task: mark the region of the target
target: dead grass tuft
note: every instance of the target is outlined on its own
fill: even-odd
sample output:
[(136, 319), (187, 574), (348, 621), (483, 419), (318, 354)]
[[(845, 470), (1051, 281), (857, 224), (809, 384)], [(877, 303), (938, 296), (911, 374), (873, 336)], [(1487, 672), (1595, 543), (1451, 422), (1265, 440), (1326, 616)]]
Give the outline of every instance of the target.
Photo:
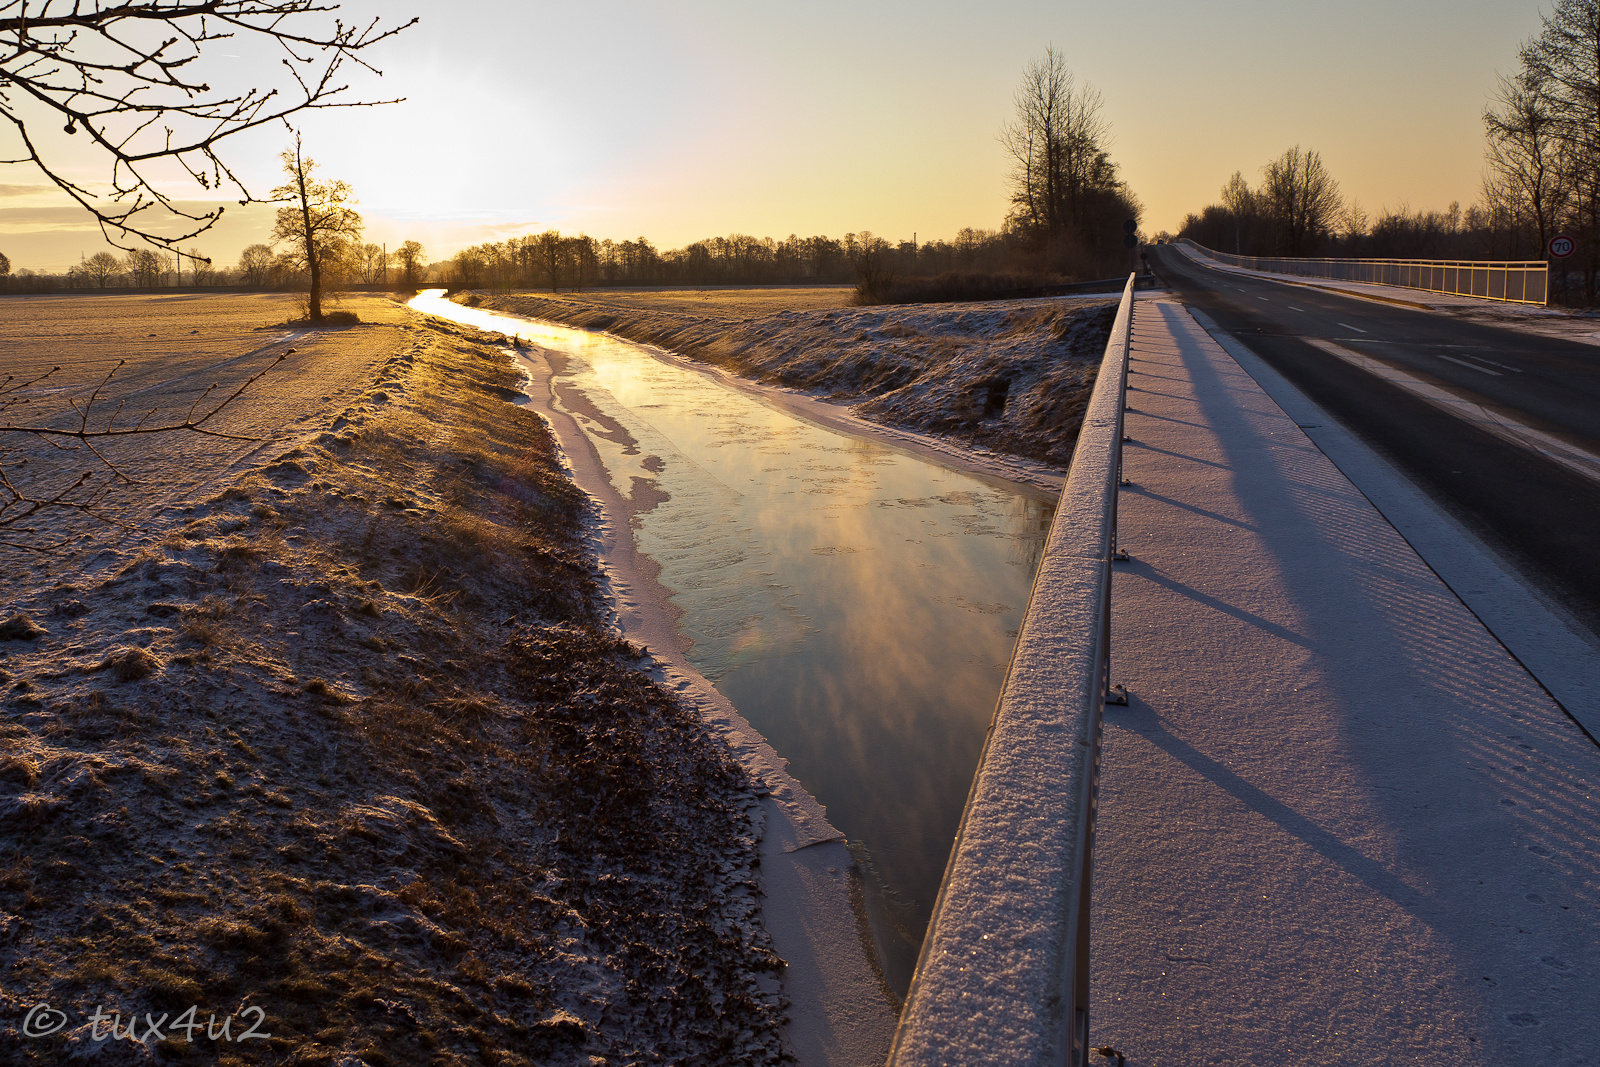
[(117, 681), (125, 683), (141, 680), (161, 671), (164, 665), (161, 659), (144, 648), (134, 647), (119, 647), (111, 650), (95, 669), (104, 671), (109, 670)]

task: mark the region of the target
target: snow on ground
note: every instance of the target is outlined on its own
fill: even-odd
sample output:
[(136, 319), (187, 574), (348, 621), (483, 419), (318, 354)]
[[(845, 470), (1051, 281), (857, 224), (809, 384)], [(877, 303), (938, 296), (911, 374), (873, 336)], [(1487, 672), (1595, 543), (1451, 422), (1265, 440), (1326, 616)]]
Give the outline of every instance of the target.
[(1477, 323), (1600, 346), (1600, 312), (1529, 305), (1391, 286), (1331, 279), (1305, 278), (1232, 266), (1202, 255), (1185, 245), (1177, 244), (1176, 249), (1211, 268), (1280, 282), (1317, 288), (1404, 305)]
[[(470, 294), (456, 298), (487, 308), (608, 332), (706, 362), (754, 380), (853, 405), (853, 411), (871, 421), (1066, 467), (1117, 305), (1105, 297), (857, 308), (828, 307), (808, 290), (777, 290), (791, 302), (752, 302), (733, 292), (628, 298), (618, 294)], [(840, 290), (820, 290), (833, 300)]]
[[(471, 331), (420, 323), (395, 305), (366, 300), (355, 310), (380, 323), (342, 331), (254, 331), (274, 320), (211, 296), (212, 305), (180, 309), (201, 331), (191, 343), (160, 298), (0, 305), (0, 334), (51, 337), (49, 314), (80, 326), (79, 360), (138, 353), (126, 379), (148, 405), (182, 405), (213, 379), (246, 376), (277, 350), (298, 350), (225, 423), (267, 442), (166, 439), (115, 457), (139, 481), (108, 500), (133, 525), (50, 554), (7, 552), (0, 615), (0, 806), (1, 1028), (17, 1062), (53, 1063), (98, 1052), (100, 1062), (152, 1062), (199, 1051), (223, 1063), (403, 1063), (776, 1062), (783, 1001), (753, 886), (763, 808), (746, 774), (700, 716), (651, 678), (640, 650), (615, 637), (586, 545), (589, 504), (568, 478), (545, 424), (509, 401), (520, 382), (507, 353)], [(95, 1040), (94, 1007), (139, 1016), (142, 1040)], [(23, 1036), (28, 1011), (42, 1002), (67, 1013), (67, 1026), (48, 1037)], [(233, 1039), (202, 1038), (210, 1014), (233, 1017)], [(8, 344), (8, 361), (75, 355)], [(259, 1006), (269, 1040), (238, 1040)], [(192, 1004), (203, 1029), (186, 1037), (179, 1020)], [(69, 392), (37, 395), (57, 414)], [(39, 460), (36, 478), (70, 473)], [(87, 363), (71, 387), (99, 379)]]

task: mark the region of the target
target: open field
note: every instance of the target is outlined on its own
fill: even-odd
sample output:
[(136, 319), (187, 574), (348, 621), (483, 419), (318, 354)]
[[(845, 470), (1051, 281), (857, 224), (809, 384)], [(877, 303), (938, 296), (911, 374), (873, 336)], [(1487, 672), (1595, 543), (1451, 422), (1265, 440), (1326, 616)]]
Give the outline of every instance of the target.
[[(150, 438), (103, 441), (99, 449), (129, 480), (114, 476), (86, 450), (64, 451), (33, 447), (26, 468), (8, 468), (23, 489), (44, 489), (93, 470), (95, 484), (108, 484), (108, 506), (129, 519), (148, 519), (163, 505), (196, 493), (245, 468), (290, 437), (304, 434), (318, 417), (357, 396), (384, 357), (401, 345), (410, 313), (387, 297), (354, 297), (344, 303), (364, 320), (359, 326), (333, 330), (311, 330), (283, 325), (298, 313), (294, 297), (275, 293), (187, 296), (12, 297), (0, 301), (0, 381), (10, 374), (25, 382), (58, 367), (57, 371), (18, 395), (27, 402), (12, 408), (0, 420), (63, 427), (78, 422), (68, 401), (85, 401), (110, 373), (89, 420), (91, 428), (131, 424), (152, 411), (151, 425), (181, 418), (212, 386), (211, 401), (225, 396), (258, 372), (272, 368), (259, 384), (223, 411), (207, 428), (259, 441), (234, 440), (183, 433)], [(55, 530), (63, 535), (100, 528), (91, 523), (73, 523), (58, 512)]]
[[(760, 808), (747, 776), (698, 716), (651, 680), (640, 652), (611, 633), (587, 542), (588, 503), (567, 478), (545, 424), (511, 402), (520, 379), (490, 336), (422, 321), (391, 302), (361, 302), (354, 309), (376, 323), (342, 330), (257, 331), (289, 310), (269, 300), (214, 296), (210, 305), (137, 298), (0, 304), (7, 357), (16, 365), (54, 360), (90, 387), (104, 362), (135, 350), (126, 380), (145, 406), (182, 407), (210, 380), (242, 381), (287, 347), (296, 352), (226, 415), (264, 442), (161, 437), (115, 456), (138, 480), (109, 501), (134, 529), (98, 528), (90, 540), (46, 554), (0, 549), (7, 579), (0, 604), (0, 904), (3, 1037), (13, 1062), (52, 1063), (99, 1052), (98, 1062), (369, 1063), (777, 1062), (782, 1002), (753, 884)], [(41, 1002), (66, 1013), (66, 1026), (49, 1036), (24, 1037), (21, 1022)], [(140, 1042), (108, 1038), (111, 1013), (138, 1017)], [(207, 1017), (232, 1018), (232, 1038), (206, 1037)]]

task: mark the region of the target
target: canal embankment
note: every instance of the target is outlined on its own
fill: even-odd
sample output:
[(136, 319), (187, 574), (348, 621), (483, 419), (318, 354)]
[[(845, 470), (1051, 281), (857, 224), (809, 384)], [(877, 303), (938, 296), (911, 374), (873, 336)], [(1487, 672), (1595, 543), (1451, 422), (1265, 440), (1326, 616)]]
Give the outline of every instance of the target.
[(575, 477), (600, 504), (595, 546), (606, 563), (621, 630), (649, 647), (674, 686), (725, 728), (732, 745), (780, 785), (772, 797), (763, 863), (769, 930), (788, 967), (792, 1044), (803, 1062), (881, 1062), (893, 1021), (882, 986), (904, 990), (1001, 682), (1051, 512), (1050, 481), (1015, 484), (1017, 471), (1061, 475), (1045, 465), (865, 421), (839, 403), (731, 376), (719, 368), (589, 331), (490, 317), (481, 309), (443, 305), (441, 312), (522, 337), (530, 401), (557, 428)]
[(621, 293), (466, 293), (452, 298), (482, 307), (608, 333), (714, 366), (745, 380), (848, 406), (862, 422), (953, 442), (986, 456), (1021, 457), (1060, 471), (1066, 468), (1116, 308), (1116, 299), (1094, 296), (956, 304), (856, 307), (818, 306), (802, 298), (786, 309), (717, 294), (643, 294), (635, 301)]

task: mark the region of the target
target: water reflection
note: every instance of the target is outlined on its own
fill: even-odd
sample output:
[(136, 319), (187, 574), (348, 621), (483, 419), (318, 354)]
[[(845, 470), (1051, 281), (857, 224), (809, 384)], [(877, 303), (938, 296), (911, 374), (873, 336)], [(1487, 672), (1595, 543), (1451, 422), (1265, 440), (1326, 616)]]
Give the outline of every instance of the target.
[(497, 316), (439, 301), (452, 319), (524, 336), (556, 355), (553, 386), (590, 434), (617, 491), (647, 507), (635, 520), (636, 543), (661, 566), (660, 579), (681, 609), (692, 661), (770, 741), (876, 873), (869, 903), (890, 983), (904, 995), (950, 849), (1051, 517), (1051, 506), (997, 484), (801, 421), (700, 373), (655, 359), (645, 349), (601, 335)]

